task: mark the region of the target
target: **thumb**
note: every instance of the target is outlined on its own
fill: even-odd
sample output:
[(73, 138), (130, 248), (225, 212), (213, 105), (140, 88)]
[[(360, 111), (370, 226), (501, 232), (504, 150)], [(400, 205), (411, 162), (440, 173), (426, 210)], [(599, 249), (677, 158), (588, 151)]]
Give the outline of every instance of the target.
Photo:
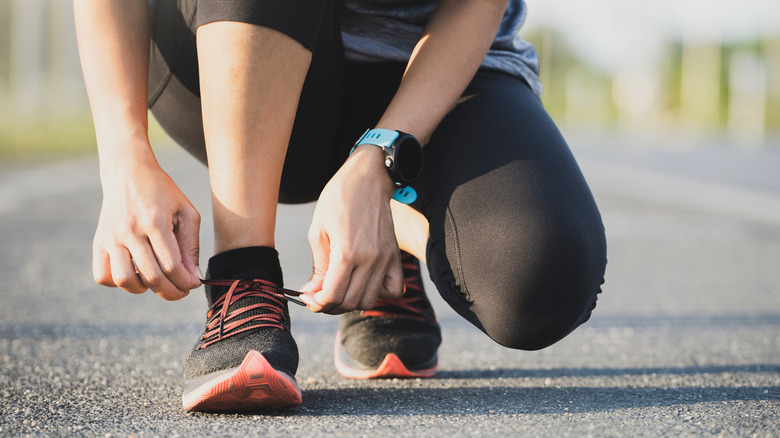
[(326, 273), (328, 268), (330, 256), (330, 248), (329, 241), (326, 236), (319, 236), (310, 240), (312, 255), (312, 275), (306, 284), (301, 288), (301, 292), (306, 293), (312, 293), (321, 291)]
[(177, 214), (174, 226), (174, 234), (176, 238), (182, 258), (182, 263), (188, 272), (192, 274), (193, 282), (197, 284), (196, 287), (200, 285), (200, 279), (204, 277), (199, 267), (199, 237), (200, 217), (198, 213), (193, 210), (194, 214)]

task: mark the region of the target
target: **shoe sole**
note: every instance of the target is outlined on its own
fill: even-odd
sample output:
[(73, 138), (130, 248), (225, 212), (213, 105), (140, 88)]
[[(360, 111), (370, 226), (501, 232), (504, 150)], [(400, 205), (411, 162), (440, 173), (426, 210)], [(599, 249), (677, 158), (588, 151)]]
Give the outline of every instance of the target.
[(278, 410), (299, 406), (302, 401), (301, 392), (294, 378), (286, 373), (273, 368), (261, 353), (253, 350), (248, 352), (241, 364), (237, 367), (202, 377), (198, 381), (206, 380), (182, 396), (183, 406), (186, 411), (209, 412), (240, 412)]
[(334, 360), (337, 371), (344, 377), (354, 379), (376, 379), (399, 378), (430, 378), (435, 376), (438, 368), (438, 360), (434, 358), (434, 365), (429, 368), (411, 370), (406, 367), (398, 356), (394, 353), (388, 353), (385, 357), (380, 365), (375, 369), (367, 369), (349, 365), (345, 359), (349, 359), (349, 356), (343, 347), (341, 341), (341, 332), (337, 332), (334, 353)]

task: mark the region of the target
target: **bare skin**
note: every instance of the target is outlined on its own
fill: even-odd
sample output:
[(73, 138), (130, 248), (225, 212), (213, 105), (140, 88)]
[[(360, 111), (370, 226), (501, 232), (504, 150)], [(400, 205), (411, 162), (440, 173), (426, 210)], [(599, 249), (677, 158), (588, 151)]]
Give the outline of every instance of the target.
[(200, 64), (201, 93), (204, 129), (209, 165), (215, 238), (215, 251), (219, 253), (232, 249), (251, 246), (274, 246), (274, 233), (279, 187), (284, 159), (293, 124), (297, 103), (311, 58), (311, 52), (286, 35), (267, 28), (237, 22), (213, 22), (200, 27), (197, 32), (198, 58), (211, 60)]
[[(140, 294), (149, 288), (165, 299), (180, 299), (199, 284), (198, 253), (199, 214), (155, 161), (146, 132), (146, 76), (149, 38), (148, 0), (75, 0), (76, 19), (82, 65), (95, 121), (101, 167), (104, 201), (94, 243), (93, 269), (96, 282)], [(200, 62), (205, 134), (209, 160), (217, 252), (247, 246), (272, 246), (280, 174), (301, 87), (312, 54), (290, 38), (270, 29), (238, 23), (219, 22), (201, 26), (197, 33)], [(313, 274), (302, 298), (314, 312), (338, 313), (373, 307), (377, 299), (400, 296), (403, 282), (398, 246), (424, 259), (427, 225), (426, 219), (406, 206), (391, 205), (392, 184), (378, 147), (362, 146), (356, 150), (321, 192), (309, 233), (313, 256)], [(417, 47), (398, 92), (376, 127), (408, 131), (425, 141), (450, 109), (474, 75), (496, 33), (508, 0), (441, 0)], [(247, 78), (266, 77), (261, 85)]]
[(142, 293), (149, 288), (166, 300), (181, 299), (200, 284), (198, 262), (199, 249), (198, 236), (200, 215), (157, 163), (149, 143), (146, 101), (149, 40), (148, 1), (79, 1), (74, 5), (81, 60), (94, 120), (100, 160), (100, 171), (104, 200), (93, 244), (93, 273), (96, 282), (105, 286), (118, 287), (132, 293)]

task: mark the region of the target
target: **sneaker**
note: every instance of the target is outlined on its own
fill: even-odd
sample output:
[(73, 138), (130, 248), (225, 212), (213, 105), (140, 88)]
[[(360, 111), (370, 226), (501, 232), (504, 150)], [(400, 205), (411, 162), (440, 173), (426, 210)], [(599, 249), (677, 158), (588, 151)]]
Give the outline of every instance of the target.
[(298, 348), (290, 332), (290, 318), (286, 301), (300, 302), (290, 296), (299, 293), (281, 288), (269, 281), (256, 279), (252, 280), (204, 280), (205, 287), (229, 287), (228, 291), (219, 298), (208, 310), (204, 332), (184, 364), (185, 390), (182, 398), (184, 409), (188, 411), (213, 412), (234, 412), (275, 410), (299, 406), (302, 400), (301, 392), (294, 377), (298, 363)]
[(412, 255), (402, 251), (402, 263), (404, 275), (404, 294), (398, 299), (379, 299), (374, 309), (365, 311), (352, 311), (341, 316), (335, 344), (335, 362), (337, 370), (345, 377), (357, 379), (434, 377), (438, 366), (437, 349), (441, 342), (441, 333), (433, 309), (424, 292), (421, 278), (419, 261)]

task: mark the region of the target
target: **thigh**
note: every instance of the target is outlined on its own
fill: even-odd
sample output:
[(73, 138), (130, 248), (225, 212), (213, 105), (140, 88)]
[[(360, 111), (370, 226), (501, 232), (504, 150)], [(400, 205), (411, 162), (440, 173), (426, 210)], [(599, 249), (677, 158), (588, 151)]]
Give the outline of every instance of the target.
[[(166, 132), (180, 145), (203, 163), (207, 164), (200, 99), (197, 51), (195, 34), (198, 25), (217, 20), (237, 21), (266, 26), (281, 31), (313, 51), (312, 62), (303, 87), (283, 171), (280, 192), (280, 202), (306, 202), (315, 200), (332, 173), (336, 163), (334, 150), (340, 115), (343, 75), (343, 55), (338, 24), (336, 20), (334, 0), (298, 0), (278, 9), (270, 2), (235, 3), (236, 7), (226, 8), (214, 7), (214, 1), (182, 0), (155, 0), (152, 7), (152, 46), (150, 54), (149, 85), (149, 107)], [(275, 11), (275, 15), (264, 13), (265, 4)]]
[(529, 349), (541, 348), (562, 338), (589, 316), (602, 282), (606, 260), (606, 249), (602, 222), (593, 197), (565, 141), (535, 95), (523, 81), (500, 73), (480, 71), (455, 107), (439, 126), (425, 149), (425, 167), (422, 179), (415, 185), (420, 197), (414, 206), (429, 219), (430, 231), (427, 259), (433, 280), (445, 300), (458, 312), (497, 341), (511, 347)]

